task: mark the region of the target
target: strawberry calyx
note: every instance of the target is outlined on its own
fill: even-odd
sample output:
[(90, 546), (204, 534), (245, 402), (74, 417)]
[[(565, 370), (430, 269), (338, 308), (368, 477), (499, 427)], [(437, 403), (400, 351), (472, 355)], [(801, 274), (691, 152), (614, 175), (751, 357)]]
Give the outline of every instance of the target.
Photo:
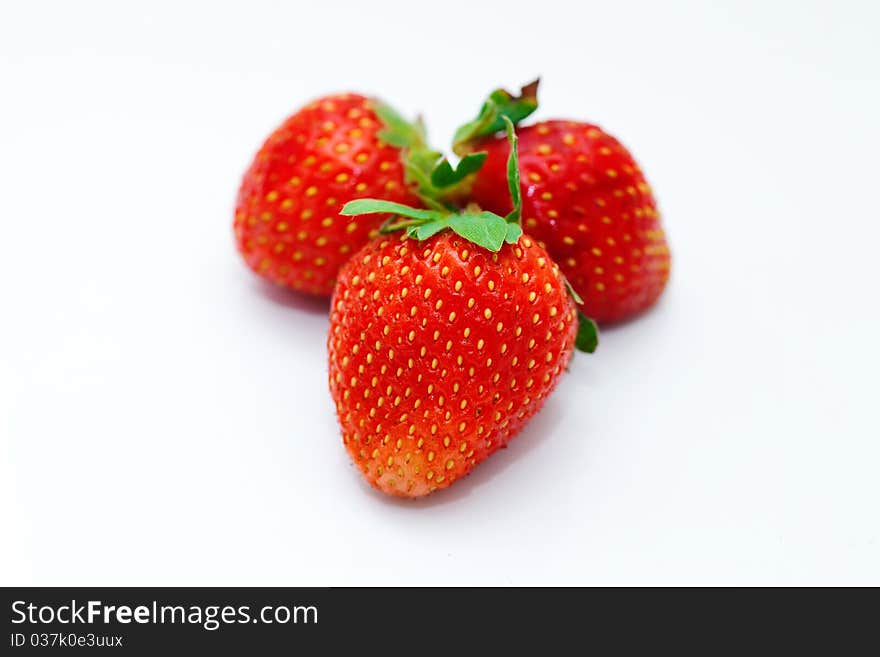
[(575, 348), (582, 352), (593, 354), (599, 344), (599, 332), (596, 322), (578, 310), (578, 318), (579, 322), (578, 329), (575, 340)]
[[(522, 203), (518, 157), (518, 143), (513, 120), (503, 112), (498, 118), (505, 129), (510, 148), (507, 164), (507, 178), (513, 209), (504, 217), (489, 211), (482, 210), (472, 204), (460, 209), (441, 204), (437, 207), (432, 205), (425, 209), (379, 199), (356, 199), (345, 204), (339, 214), (345, 216), (384, 213), (393, 215), (380, 228), (380, 232), (385, 234), (401, 230), (406, 231), (407, 236), (419, 240), (425, 240), (444, 230), (450, 230), (473, 243), (492, 252), (498, 252), (504, 243), (515, 244), (523, 233), (521, 225)], [(474, 159), (463, 158), (454, 169), (445, 158), (434, 160), (428, 180), (438, 177), (442, 180), (452, 180), (451, 185), (455, 185), (477, 170), (486, 156), (484, 152), (477, 166), (472, 170)], [(579, 324), (575, 345), (578, 350), (592, 354), (598, 346), (598, 328), (593, 320), (578, 312)], [(565, 283), (569, 294), (579, 306), (583, 301), (566, 279)], [(413, 166), (420, 176), (428, 169), (414, 161)], [(421, 157), (416, 149), (415, 161)]]
[[(484, 102), (476, 118), (460, 126), (455, 133), (452, 148), (455, 153), (465, 157), (471, 152), (472, 143), (483, 137), (495, 134), (506, 127), (509, 141), (513, 132), (513, 143), (515, 144), (514, 126), (534, 112), (538, 108), (537, 92), (541, 78), (539, 78), (521, 88), (519, 97), (501, 88), (492, 91)], [(575, 346), (580, 352), (593, 353), (598, 346), (599, 334), (597, 323), (578, 310), (579, 327), (576, 337)], [(521, 193), (519, 183), (518, 163), (515, 158), (509, 158), (507, 174), (511, 197), (514, 201), (514, 210), (511, 214), (517, 213), (517, 222), (521, 211)], [(566, 279), (565, 284), (569, 294), (578, 305), (583, 305), (583, 300)]]
[(538, 107), (537, 94), (540, 78), (522, 87), (518, 96), (500, 88), (493, 91), (483, 104), (476, 118), (460, 126), (455, 133), (453, 141), (453, 151), (457, 154), (464, 156), (470, 151), (470, 143), (482, 137), (495, 134), (505, 128), (504, 118), (510, 119), (515, 125), (533, 113)]
[(480, 169), (486, 157), (487, 153), (469, 153), (461, 159), (455, 168), (442, 153), (431, 148), (427, 142), (425, 126), (420, 116), (413, 122), (409, 122), (390, 106), (378, 101), (374, 101), (374, 111), (384, 125), (384, 129), (376, 135), (385, 142), (401, 150), (401, 161), (404, 167), (405, 179), (426, 207), (439, 211), (454, 209), (453, 205), (446, 199), (457, 196), (461, 186), (467, 177)]
[[(519, 178), (517, 139), (512, 122), (504, 116), (508, 137), (511, 147), (508, 163), (508, 182), (514, 209), (505, 217), (470, 206), (460, 209), (442, 205), (421, 209), (378, 199), (359, 199), (348, 202), (339, 213), (344, 216), (380, 213), (387, 213), (395, 215), (379, 228), (382, 234), (404, 229), (409, 236), (419, 240), (424, 240), (445, 229), (449, 229), (467, 240), (492, 252), (498, 252), (504, 243), (515, 243), (522, 234), (521, 221), (521, 210), (522, 202)], [(435, 162), (426, 178), (431, 185), (446, 183), (445, 187), (454, 186), (478, 169), (486, 153), (474, 154), (479, 157), (464, 157), (454, 169), (444, 157)], [(427, 172), (426, 167), (413, 163), (419, 175)], [(421, 156), (416, 151), (415, 160)]]

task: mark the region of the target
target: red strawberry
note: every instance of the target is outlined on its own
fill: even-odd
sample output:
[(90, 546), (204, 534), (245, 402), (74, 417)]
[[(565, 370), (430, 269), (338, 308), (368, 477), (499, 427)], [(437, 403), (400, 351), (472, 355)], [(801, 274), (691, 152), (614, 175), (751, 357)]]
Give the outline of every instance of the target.
[(421, 243), (404, 235), (374, 241), (359, 252), (341, 272), (332, 303), (328, 346), (330, 386), (348, 452), (372, 485), (392, 495), (416, 497), (449, 485), (469, 473), (475, 465), (506, 444), (541, 407), (571, 357), (577, 325), (575, 308), (558, 270), (542, 248), (525, 236), (494, 254), (446, 230)]
[(391, 139), (398, 144), (391, 145), (382, 139), (396, 116), (377, 102), (356, 94), (343, 94), (318, 99), (291, 116), (267, 139), (244, 176), (237, 201), (234, 226), (237, 245), (250, 268), (267, 279), (294, 289), (318, 295), (329, 295), (341, 265), (374, 234), (383, 221), (381, 217), (353, 221), (339, 217), (339, 211), (349, 200), (369, 196), (412, 204), (421, 203), (406, 181), (401, 146), (417, 147), (420, 136), (412, 131), (405, 139)]
[(404, 235), (388, 235), (365, 246), (341, 271), (332, 302), (328, 343), (330, 388), (336, 407), (346, 449), (371, 485), (394, 496), (417, 497), (450, 485), (514, 437), (543, 404), (568, 364), (578, 333), (577, 311), (558, 267), (532, 238), (521, 234), (514, 200), (514, 212), (506, 219), (488, 212), (421, 211), (378, 201), (355, 201), (343, 209), (344, 214), (393, 211), (406, 218), (386, 229), (406, 228)]
[[(518, 128), (523, 204), (523, 225), (557, 262), (572, 286), (584, 299), (584, 312), (599, 322), (613, 322), (625, 319), (655, 304), (669, 278), (670, 254), (653, 195), (639, 166), (624, 146), (597, 126), (582, 122), (554, 120)], [(459, 151), (484, 151), (489, 154), (473, 183), (471, 198), (481, 207), (496, 212), (509, 212), (511, 199), (504, 193), (507, 148), (504, 137), (490, 135), (500, 127), (485, 117), (462, 128), (457, 136)], [(526, 101), (501, 91), (493, 93), (498, 103), (487, 102), (482, 113), (501, 113)], [(529, 111), (513, 112), (515, 120), (534, 110), (534, 87), (524, 88), (524, 94), (531, 102)]]

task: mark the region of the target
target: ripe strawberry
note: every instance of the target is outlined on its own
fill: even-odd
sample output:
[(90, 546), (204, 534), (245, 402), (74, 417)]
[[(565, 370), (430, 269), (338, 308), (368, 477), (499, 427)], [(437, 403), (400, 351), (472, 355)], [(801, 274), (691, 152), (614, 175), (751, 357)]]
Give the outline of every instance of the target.
[(525, 235), (494, 254), (446, 230), (420, 243), (408, 237), (389, 237), (367, 244), (342, 271), (332, 301), (329, 353), (330, 386), (348, 452), (372, 485), (392, 495), (416, 497), (447, 486), (469, 473), (475, 465), (506, 444), (541, 407), (571, 357), (577, 325), (575, 308), (557, 268), (543, 249)]
[[(584, 298), (584, 312), (600, 323), (623, 320), (653, 305), (663, 291), (669, 277), (670, 255), (652, 192), (638, 164), (619, 141), (595, 125), (573, 121), (551, 120), (518, 129), (523, 202), (523, 227), (552, 255), (575, 290)], [(511, 200), (500, 188), (506, 178), (506, 144), (503, 137), (492, 135), (500, 125), (490, 117), (530, 102), (525, 111), (513, 112), (515, 120), (522, 118), (535, 108), (536, 85), (524, 88), (523, 98), (512, 98), (507, 92), (496, 91), (485, 105), (478, 120), (459, 129), (456, 151), (486, 151), (488, 156), (472, 184), (471, 197), (480, 207), (496, 212), (509, 212)]]
[(423, 147), (418, 127), (405, 125), (404, 136), (385, 135), (400, 119), (390, 109), (360, 95), (343, 94), (318, 99), (291, 116), (269, 136), (244, 176), (237, 201), (234, 228), (238, 248), (250, 268), (265, 278), (296, 290), (318, 295), (329, 295), (341, 265), (374, 234), (383, 221), (382, 217), (353, 221), (338, 217), (339, 210), (351, 199), (371, 196), (411, 204), (422, 204), (406, 180), (402, 154), (405, 146), (417, 150)]
[[(557, 266), (534, 240), (522, 233), (518, 223), (519, 198), (515, 193), (513, 212), (506, 219), (488, 212), (422, 211), (380, 201), (362, 200), (348, 204), (342, 213), (394, 212), (405, 218), (383, 230), (407, 229), (403, 235), (387, 235), (366, 245), (341, 271), (331, 305), (329, 339), (329, 382), (347, 450), (370, 484), (389, 494), (414, 498), (451, 485), (511, 439), (541, 407), (568, 364), (576, 339), (595, 342), (594, 326), (586, 321), (579, 334), (576, 308)], [(509, 188), (519, 191), (516, 179)], [(515, 170), (515, 143), (511, 155)]]

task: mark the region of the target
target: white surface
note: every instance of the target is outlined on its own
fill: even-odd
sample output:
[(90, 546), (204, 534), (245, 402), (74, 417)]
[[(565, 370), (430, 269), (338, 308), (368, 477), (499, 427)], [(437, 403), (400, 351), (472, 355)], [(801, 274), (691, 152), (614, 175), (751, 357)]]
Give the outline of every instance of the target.
[[(573, 3), (433, 3), (436, 15), (381, 2), (240, 4), (5, 3), (0, 11), (0, 300), (0, 584), (880, 584), (880, 426), (877, 409), (880, 320), (877, 265), (880, 88), (877, 2)], [(381, 95), (409, 114), (423, 109), (435, 143), (443, 144), (494, 85), (512, 85), (543, 74), (542, 117), (569, 116), (600, 122), (632, 147), (657, 191), (673, 251), (673, 280), (660, 306), (637, 322), (606, 332), (596, 357), (578, 357), (545, 410), (518, 439), (451, 490), (414, 504), (388, 500), (366, 488), (343, 450), (325, 383), (325, 307), (263, 287), (241, 264), (232, 244), (232, 205), (241, 173), (263, 138), (282, 118), (312, 96), (348, 89)]]

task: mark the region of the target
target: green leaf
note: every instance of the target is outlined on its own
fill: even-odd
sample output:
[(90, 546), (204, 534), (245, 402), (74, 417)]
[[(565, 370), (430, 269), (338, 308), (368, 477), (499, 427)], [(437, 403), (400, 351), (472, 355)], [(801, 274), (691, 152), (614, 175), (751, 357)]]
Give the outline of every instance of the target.
[(401, 150), (400, 159), (404, 167), (405, 181), (428, 207), (444, 211), (446, 208), (439, 198), (438, 191), (431, 182), (431, 173), (443, 154), (430, 148), (426, 142), (426, 130), (421, 116), (411, 123), (407, 121), (388, 105), (374, 100), (374, 109), (385, 127), (378, 134), (379, 138)]
[(345, 204), (339, 214), (345, 216), (352, 216), (366, 214), (389, 213), (423, 221), (438, 219), (443, 217), (444, 213), (437, 210), (431, 210), (419, 209), (393, 202), (376, 199), (356, 199)]
[(570, 283), (567, 279), (564, 279), (565, 286), (570, 297), (579, 305), (583, 305), (583, 300)]
[(425, 137), (424, 126), (420, 119), (413, 123), (408, 122), (390, 106), (374, 100), (374, 111), (385, 126), (376, 136), (391, 145), (401, 148), (407, 147), (416, 148), (424, 145)]
[(457, 153), (467, 152), (467, 143), (480, 137), (493, 134), (504, 129), (503, 117), (509, 118), (513, 123), (517, 123), (533, 113), (538, 106), (537, 95), (539, 79), (521, 88), (520, 96), (515, 96), (509, 92), (502, 89), (494, 90), (484, 103), (475, 119), (461, 126), (455, 133), (453, 145), (453, 150)]
[(512, 223), (508, 222), (505, 236), (504, 241), (510, 244), (515, 244), (523, 232), (520, 223)]
[(408, 184), (415, 184), (419, 196), (425, 198), (432, 198), (437, 193), (430, 181), (430, 171), (433, 166), (433, 161), (426, 167), (420, 162), (420, 158), (416, 152), (406, 149), (404, 153), (403, 161), (405, 173), (405, 179)]
[(419, 137), (423, 144), (426, 140), (427, 131), (424, 119), (421, 115), (418, 115), (414, 123), (412, 124), (416, 133)]
[(414, 149), (408, 152), (406, 160), (407, 166), (421, 173), (424, 178), (426, 184), (430, 185), (430, 176), (431, 172), (435, 167), (438, 160), (442, 157), (442, 153), (426, 147), (417, 149)]
[(413, 123), (408, 123), (387, 105), (379, 105), (375, 110), (386, 127), (377, 134), (383, 140), (401, 149), (400, 159), (404, 167), (405, 181), (428, 207), (436, 209), (446, 209), (439, 198), (438, 189), (431, 183), (431, 173), (442, 156), (441, 152), (434, 150), (427, 145), (424, 125), (420, 117)]
[(518, 162), (518, 139), (515, 132), (514, 123), (506, 116), (503, 117), (506, 129), (507, 137), (510, 147), (510, 151), (507, 164), (507, 175), (509, 190), (513, 206), (513, 210), (507, 215), (506, 220), (509, 222), (519, 223), (521, 219), (522, 203), (520, 180), (520, 174)]
[(402, 159), (408, 174), (412, 174), (421, 188), (423, 184), (430, 186), (429, 173), (442, 154), (429, 148), (426, 143), (424, 125), (420, 117), (413, 124), (407, 121), (388, 105), (376, 101), (374, 110), (384, 125), (384, 129), (378, 133), (378, 137), (389, 144), (405, 150)]
[(407, 233), (409, 236), (419, 240), (424, 240), (449, 227), (449, 216), (443, 218), (430, 221), (412, 226), (407, 229)]
[(507, 222), (500, 216), (490, 212), (483, 211), (476, 213), (466, 213), (449, 216), (449, 226), (455, 233), (484, 248), (496, 253), (501, 247), (507, 234), (508, 226)]
[(443, 188), (451, 186), (460, 182), (467, 176), (479, 170), (482, 166), (487, 156), (487, 152), (479, 152), (465, 155), (460, 161), (455, 170), (445, 157), (434, 167), (431, 173), (431, 183), (438, 188)]
[(598, 328), (593, 320), (578, 312), (579, 325), (576, 337), (575, 345), (578, 350), (588, 353), (594, 353), (598, 345)]

